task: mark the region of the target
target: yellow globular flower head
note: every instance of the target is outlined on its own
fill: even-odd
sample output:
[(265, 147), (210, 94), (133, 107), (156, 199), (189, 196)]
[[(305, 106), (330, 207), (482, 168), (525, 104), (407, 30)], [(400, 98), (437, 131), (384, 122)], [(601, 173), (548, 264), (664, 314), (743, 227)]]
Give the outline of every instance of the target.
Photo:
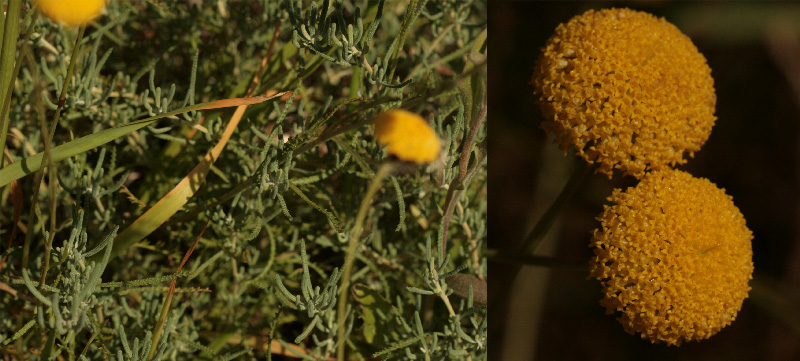
[(107, 0), (33, 0), (40, 12), (55, 22), (71, 26), (82, 26), (90, 23), (101, 14), (106, 5)]
[(600, 303), (609, 314), (615, 314), (628, 333), (639, 332), (643, 339), (679, 346), (683, 341), (702, 340), (715, 334), (734, 320), (750, 289), (748, 283), (752, 276), (753, 269), (751, 241), (753, 237), (741, 213), (733, 203), (732, 198), (707, 179), (697, 178), (678, 170), (666, 169), (648, 173), (639, 184), (624, 191), (617, 188), (608, 199), (616, 204), (606, 207), (599, 219), (603, 228), (595, 230), (592, 242), (595, 256), (590, 263), (590, 276), (601, 280), (604, 296)]
[(373, 121), (375, 125), (375, 135), (378, 143), (387, 147), (388, 153), (403, 161), (413, 162), (421, 164), (434, 162), (438, 157), (441, 150), (441, 141), (427, 122), (420, 115), (401, 109), (393, 109), (376, 116)]
[(692, 156), (707, 140), (716, 119), (714, 115), (716, 99), (710, 67), (689, 38), (673, 25), (650, 14), (627, 9), (607, 9), (597, 11), (591, 10), (558, 26), (554, 34), (547, 42), (535, 67), (532, 81), (543, 113), (548, 120), (541, 125), (549, 133), (553, 133), (562, 150), (574, 146), (577, 154), (590, 163), (600, 163), (598, 171), (611, 176), (614, 169), (641, 179), (646, 171), (686, 162), (684, 152)]

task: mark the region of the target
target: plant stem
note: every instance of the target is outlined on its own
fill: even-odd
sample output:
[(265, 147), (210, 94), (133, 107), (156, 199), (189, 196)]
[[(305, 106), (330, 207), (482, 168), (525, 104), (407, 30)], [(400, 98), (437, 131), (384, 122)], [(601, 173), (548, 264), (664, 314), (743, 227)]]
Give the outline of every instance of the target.
[[(580, 165), (575, 168), (566, 184), (556, 199), (540, 218), (529, 235), (528, 235), (521, 244), (507, 252), (518, 256), (527, 258), (531, 256), (554, 223), (567, 201), (575, 192), (582, 181), (593, 167), (585, 167)], [(512, 286), (522, 267), (520, 263), (514, 262), (508, 267), (500, 267), (509, 270), (503, 273), (502, 277), (498, 277), (498, 281), (491, 285), (491, 299), (496, 300), (490, 307), (490, 311), (499, 318), (504, 320), (508, 317), (509, 307), (511, 303)], [(500, 327), (492, 327), (494, 333), (501, 334), (506, 330)]]
[(573, 171), (568, 181), (556, 199), (541, 217), (528, 235), (518, 249), (518, 253), (524, 255), (530, 255), (534, 253), (554, 223), (556, 219), (569, 199), (573, 196), (575, 192), (586, 177), (594, 167), (587, 167), (577, 166)]
[[(513, 253), (523, 257), (532, 255), (554, 223), (566, 203), (570, 199), (584, 179), (593, 167), (589, 167), (577, 166), (559, 195), (538, 221), (531, 232)], [(508, 302), (512, 284), (522, 267), (520, 264), (515, 264), (511, 271), (505, 275), (500, 280), (498, 288), (500, 290), (497, 299), (501, 302)]]
[[(152, 339), (152, 346), (148, 355), (147, 360), (151, 360), (154, 356), (158, 348), (158, 343), (168, 316), (171, 303), (174, 296), (177, 279), (173, 279), (170, 284), (167, 296), (164, 302)], [(207, 222), (200, 233), (196, 238), (194, 242), (185, 254), (175, 274), (179, 273), (188, 260), (208, 226)]]
[[(30, 42), (25, 41), (22, 45), (20, 52), (19, 61), (17, 61), (11, 74), (12, 81), (9, 84), (5, 96), (0, 96), (0, 101), (2, 101), (2, 105), (0, 108), (0, 128), (3, 130), (0, 133), (0, 150), (9, 158), (9, 162), (13, 162), (9, 153), (5, 146), (9, 121), (7, 117), (9, 110), (13, 91), (14, 81), (20, 70), (22, 61), (20, 60), (26, 55), (30, 58)], [(34, 25), (38, 17), (38, 13), (34, 11), (34, 14), (28, 16), (28, 20), (29, 24), (24, 35), (25, 39), (31, 33)], [(12, 229), (12, 235), (9, 239), (9, 248), (14, 237), (19, 221), (19, 213), (15, 212), (16, 217), (13, 222)], [(30, 248), (25, 248), (23, 254), (23, 264), (27, 264), (27, 253)], [(4, 162), (5, 158), (0, 155), (0, 169), (4, 168)], [(2, 58), (0, 58), (0, 62), (4, 62), (7, 55), (4, 49)], [(0, 263), (0, 268), (5, 261), (5, 256)], [(2, 90), (2, 81), (0, 81), (0, 93)], [(22, 201), (20, 199), (20, 209)], [(0, 186), (1, 190), (4, 186)], [(18, 182), (17, 186), (20, 186)]]
[(492, 261), (502, 262), (523, 265), (546, 267), (553, 268), (557, 267), (560, 268), (585, 269), (587, 266), (587, 261), (583, 259), (568, 259), (552, 257), (542, 256), (523, 255), (510, 252), (505, 252), (495, 249), (487, 249), (487, 258)]
[[(465, 136), (459, 161), (459, 170), (458, 174), (449, 185), (444, 208), (445, 212), (443, 217), (442, 228), (442, 253), (445, 254), (447, 250), (448, 232), (449, 225), (456, 205), (462, 193), (463, 193), (472, 177), (468, 177), (468, 169), (470, 157), (472, 153), (475, 138), (482, 122), (484, 121), (487, 115), (488, 107), (487, 93), (485, 90), (482, 97), (481, 108), (472, 121), (469, 131)], [(479, 154), (476, 154), (476, 160), (469, 174), (474, 175), (476, 170), (481, 167), (486, 157), (486, 152), (481, 150)]]
[[(50, 221), (49, 234), (46, 242), (44, 256), (45, 256), (40, 283), (45, 284), (50, 258), (50, 252), (55, 235), (56, 221), (56, 206), (57, 190), (56, 179), (57, 167), (56, 163), (52, 161), (51, 152), (51, 146), (55, 131), (57, 127), (62, 109), (66, 101), (66, 93), (74, 73), (81, 44), (85, 31), (85, 26), (81, 26), (79, 30), (70, 60), (70, 62), (61, 92), (53, 121), (48, 135), (44, 140), (45, 152), (40, 165), (40, 174), (34, 188), (34, 197), (31, 203), (34, 204), (36, 191), (39, 187), (42, 181), (45, 163), (49, 165), (48, 174), (48, 194), (50, 215), (49, 219)], [(26, 241), (29, 239), (26, 234)]]
[[(55, 116), (48, 136), (43, 137), (45, 147), (45, 151), (40, 164), (36, 179), (34, 183), (31, 199), (31, 207), (29, 213), (29, 226), (24, 243), (22, 261), (22, 267), (26, 268), (28, 263), (30, 244), (33, 231), (33, 227), (34, 211), (37, 207), (38, 190), (43, 179), (44, 171), (43, 166), (50, 163), (50, 147), (62, 108), (65, 102), (66, 90), (71, 82), (76, 62), (78, 51), (85, 31), (85, 27), (81, 27), (76, 42), (65, 79)], [(51, 193), (49, 196), (51, 199), (51, 222), (50, 233), (45, 248), (45, 259), (44, 266), (42, 270), (41, 283), (44, 284), (48, 267), (49, 267), (50, 250), (54, 236), (55, 220), (55, 211), (54, 207), (55, 195)], [(54, 177), (53, 173), (50, 183), (53, 183)], [(52, 173), (55, 170), (51, 167), (49, 171)]]
[(394, 167), (393, 163), (385, 162), (378, 170), (373, 178), (361, 203), (356, 217), (354, 226), (350, 232), (348, 245), (341, 284), (339, 290), (339, 296), (337, 312), (337, 326), (338, 324), (337, 339), (338, 343), (337, 356), (337, 361), (344, 361), (345, 357), (345, 314), (347, 302), (347, 291), (352, 273), (353, 264), (356, 256), (358, 242), (362, 233), (363, 225), (367, 212), (370, 207), (372, 198), (377, 192), (380, 187), (382, 180), (388, 176)]
[[(6, 13), (4, 17), (3, 26), (2, 50), (0, 52), (0, 85), (0, 99), (2, 111), (0, 111), (0, 152), (5, 148), (6, 139), (9, 123), (8, 115), (11, 97), (13, 92), (13, 87), (19, 66), (15, 64), (16, 52), (16, 45), (19, 33), (19, 21), (21, 4), (21, 0), (10, 0), (7, 6)], [(0, 168), (3, 168), (3, 158), (0, 156)], [(16, 71), (12, 70), (16, 67)], [(22, 62), (16, 62), (18, 64)]]
[[(14, 67), (10, 74), (10, 81), (7, 87), (3, 87), (3, 81), (0, 81), (0, 101), (2, 105), (0, 108), (0, 151), (7, 152), (5, 145), (7, 136), (8, 128), (10, 120), (8, 117), (15, 81), (21, 67), (22, 61), (18, 61), (14, 62), (13, 56), (14, 52), (3, 49), (0, 63), (7, 64), (2, 66), (4, 67), (14, 63)], [(27, 17), (28, 26), (22, 38), (27, 38), (32, 32), (34, 26), (38, 18), (38, 12), (34, 12)], [(26, 55), (30, 56), (30, 41), (24, 41), (19, 52), (19, 59)], [(4, 159), (6, 158), (0, 157), (0, 170), (5, 166)], [(5, 79), (5, 72), (0, 78)], [(11, 54), (10, 60), (5, 60)]]
[(408, 30), (415, 21), (424, 8), (428, 0), (412, 0), (410, 4), (407, 6), (406, 13), (403, 20), (401, 31), (389, 63), (389, 71), (385, 79), (391, 82), (396, 68), (401, 51), (405, 41)]
[(447, 295), (442, 288), (438, 273), (435, 266), (430, 266), (431, 273), (431, 277), (433, 281), (434, 288), (433, 290), (443, 301), (451, 317), (456, 317), (456, 314), (449, 299)]

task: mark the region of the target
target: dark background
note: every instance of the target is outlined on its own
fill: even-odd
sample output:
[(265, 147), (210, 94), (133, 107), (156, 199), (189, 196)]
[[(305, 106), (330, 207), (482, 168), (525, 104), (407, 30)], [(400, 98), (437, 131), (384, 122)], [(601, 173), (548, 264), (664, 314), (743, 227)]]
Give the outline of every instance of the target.
[(591, 256), (589, 245), (591, 231), (600, 224), (595, 220), (612, 189), (635, 185), (633, 177), (590, 175), (567, 205), (537, 254), (577, 261), (577, 266), (565, 267), (526, 266), (513, 287), (511, 299), (499, 299), (496, 280), (506, 278), (510, 268), (507, 262), (492, 258), (490, 266), (490, 360), (800, 360), (800, 206), (798, 202), (800, 138), (800, 3), (708, 2), (523, 2), (491, 1), (489, 16), (492, 58), (489, 64), (490, 142), (490, 250), (510, 251), (522, 240), (565, 183), (573, 167), (586, 167), (586, 163), (573, 155), (564, 156), (539, 127), (542, 118), (529, 84), (535, 59), (557, 25), (591, 8), (628, 7), (666, 18), (692, 39), (711, 67), (717, 94), (717, 120), (709, 139), (700, 151), (679, 169), (710, 179), (732, 196), (754, 234), (753, 246), (755, 269), (753, 288), (735, 322), (710, 339), (674, 347), (651, 343), (624, 332), (622, 326), (598, 304), (601, 295), (599, 281), (587, 279), (588, 267), (579, 265)]

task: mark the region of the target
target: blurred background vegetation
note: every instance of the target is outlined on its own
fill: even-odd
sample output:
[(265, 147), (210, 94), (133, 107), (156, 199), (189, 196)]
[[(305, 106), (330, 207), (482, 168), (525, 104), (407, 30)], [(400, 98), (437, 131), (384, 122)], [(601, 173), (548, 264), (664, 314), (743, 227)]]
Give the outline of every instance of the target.
[[(600, 224), (595, 220), (613, 189), (635, 185), (635, 178), (616, 175), (610, 182), (604, 175), (592, 175), (584, 181), (536, 254), (569, 260), (560, 267), (525, 266), (518, 276), (511, 300), (493, 299), (491, 310), (492, 357), (504, 360), (726, 360), (800, 360), (800, 156), (800, 4), (791, 2), (762, 3), (752, 2), (503, 2), (493, 2), (489, 17), (494, 41), (489, 77), (493, 135), (490, 140), (492, 192), (490, 211), (491, 237), (490, 248), (509, 252), (529, 233), (533, 225), (563, 187), (573, 168), (587, 165), (572, 154), (565, 157), (539, 127), (542, 118), (529, 84), (535, 59), (557, 25), (589, 9), (628, 7), (666, 18), (692, 39), (711, 67), (717, 94), (717, 122), (707, 143), (688, 163), (678, 168), (711, 180), (733, 197), (754, 234), (753, 246), (755, 271), (750, 297), (746, 299), (736, 321), (708, 340), (686, 343), (679, 347), (654, 344), (623, 332), (622, 326), (599, 306), (600, 282), (587, 279), (590, 232)], [(493, 280), (503, 278), (512, 268), (505, 262), (490, 259)], [(490, 283), (490, 297), (499, 293)]]

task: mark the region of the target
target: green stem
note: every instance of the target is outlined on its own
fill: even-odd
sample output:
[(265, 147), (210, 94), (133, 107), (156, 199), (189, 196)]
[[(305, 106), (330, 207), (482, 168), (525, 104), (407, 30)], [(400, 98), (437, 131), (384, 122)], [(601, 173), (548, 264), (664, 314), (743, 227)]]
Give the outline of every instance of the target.
[(456, 314), (447, 294), (441, 286), (439, 275), (435, 267), (430, 268), (433, 287), (434, 293), (440, 297), (445, 304), (445, 305), (448, 310), (450, 317), (456, 317)]
[[(540, 218), (529, 235), (525, 239), (513, 253), (523, 256), (532, 255), (554, 223), (566, 203), (575, 192), (584, 179), (593, 167), (589, 167), (577, 166), (559, 195), (553, 203)], [(520, 264), (515, 264), (511, 271), (504, 276), (500, 280), (498, 289), (500, 293), (497, 299), (504, 303), (508, 300), (514, 280), (522, 268)]]
[[(4, 79), (0, 83), (0, 99), (2, 102), (2, 107), (0, 107), (0, 133), (0, 170), (4, 167), (5, 158), (1, 155), (4, 152), (9, 122), (8, 115), (13, 92), (14, 82), (20, 70), (22, 56), (29, 55), (30, 47), (30, 42), (24, 41), (20, 53), (19, 61), (17, 61), (10, 75), (11, 80), (7, 88), (2, 85), (6, 76), (5, 67), (14, 62), (14, 51), (7, 51), (4, 48), (0, 60), (3, 64), (3, 72), (0, 78)], [(28, 17), (29, 24), (24, 36), (26, 39), (31, 32), (38, 17), (37, 11)], [(28, 249), (26, 248), (23, 253), (23, 260), (27, 261), (27, 253)], [(11, 54), (9, 63), (6, 63), (8, 55)], [(18, 17), (12, 20), (18, 22)], [(13, 43), (16, 44), (16, 34)], [(4, 21), (11, 21), (7, 17)], [(2, 44), (6, 44), (6, 39)], [(8, 12), (11, 13), (10, 7)], [(4, 36), (9, 33), (5, 32)], [(0, 189), (4, 188), (3, 184)], [(6, 92), (2, 93), (4, 89)]]
[[(487, 114), (488, 100), (487, 94), (484, 90), (482, 98), (481, 108), (472, 121), (469, 131), (465, 136), (462, 145), (462, 149), (459, 161), (459, 171), (457, 176), (453, 180), (449, 186), (444, 207), (445, 210), (442, 225), (442, 254), (446, 254), (447, 250), (448, 234), (448, 230), (455, 207), (458, 201), (471, 179), (467, 179), (469, 162), (472, 152), (475, 138), (482, 122), (486, 119)], [(475, 156), (476, 161), (473, 166), (471, 174), (474, 175), (476, 169), (482, 166), (483, 161), (486, 157), (486, 153), (482, 151)]]
[[(516, 255), (528, 261), (542, 240), (554, 223), (564, 206), (574, 193), (593, 167), (577, 166), (559, 195), (538, 221), (531, 232), (520, 245), (511, 251)], [(492, 287), (493, 292), (490, 297), (497, 300), (491, 308), (496, 316), (505, 320), (509, 311), (510, 298), (513, 284), (522, 267), (523, 262), (511, 262), (510, 270), (499, 277), (497, 284)], [(502, 335), (506, 331), (500, 327), (489, 331)], [(540, 258), (534, 262), (541, 262)], [(496, 256), (493, 260), (497, 260)]]
[[(0, 53), (0, 101), (2, 101), (2, 111), (0, 111), (0, 154), (5, 148), (6, 140), (9, 123), (8, 115), (13, 88), (18, 70), (20, 61), (15, 64), (16, 54), (16, 48), (19, 32), (19, 20), (21, 4), (21, 0), (10, 0), (7, 6), (7, 11), (4, 19), (2, 45)], [(4, 163), (4, 158), (0, 155), (0, 168), (2, 168)]]
[[(34, 210), (36, 207), (38, 192), (43, 178), (44, 170), (42, 169), (45, 164), (53, 165), (51, 161), (50, 152), (50, 147), (63, 105), (65, 104), (66, 91), (70, 84), (77, 60), (78, 53), (85, 30), (85, 27), (81, 27), (74, 48), (59, 100), (53, 123), (48, 136), (44, 138), (45, 151), (39, 167), (40, 171), (37, 175), (33, 188), (30, 212), (29, 213), (29, 224), (33, 224)], [(55, 231), (55, 194), (49, 193), (51, 209), (50, 233), (45, 248), (45, 258), (44, 265), (42, 270), (41, 283), (45, 283), (46, 275), (49, 265), (50, 251)], [(23, 257), (22, 261), (23, 269), (27, 267), (32, 232), (32, 228), (29, 227), (23, 248)], [(50, 183), (52, 183), (50, 190), (54, 188), (54, 168), (50, 168)]]
[(395, 72), (400, 54), (405, 41), (408, 30), (418, 17), (428, 0), (414, 0), (408, 5), (402, 26), (401, 32), (398, 39), (397, 45), (394, 49), (388, 68), (389, 72), (386, 77), (387, 81), (391, 82)]
[[(412, 108), (420, 103), (441, 95), (447, 91), (452, 89), (462, 82), (466, 80), (475, 73), (480, 71), (487, 65), (485, 61), (451, 79), (445, 80), (437, 87), (420, 95), (411, 96), (403, 100), (402, 107), (408, 109)], [(372, 118), (366, 118), (340, 126), (330, 126), (323, 131), (316, 139), (299, 147), (295, 150), (294, 154), (298, 154), (303, 153), (315, 147), (336, 136), (359, 128), (372, 122)], [(397, 101), (392, 97), (382, 97), (375, 100), (363, 100), (369, 102), (369, 106), (374, 108), (387, 103), (391, 103)], [(352, 114), (358, 115), (359, 110), (357, 110)]]
[(490, 261), (494, 261), (522, 265), (537, 266), (542, 267), (555, 268), (578, 269), (582, 270), (586, 269), (588, 264), (585, 259), (570, 259), (542, 256), (523, 255), (521, 254), (510, 252), (505, 252), (495, 249), (487, 249), (487, 257)]
[(337, 338), (338, 342), (337, 355), (337, 361), (344, 361), (345, 357), (345, 314), (347, 302), (347, 291), (352, 273), (353, 265), (357, 250), (358, 242), (362, 233), (363, 225), (367, 212), (371, 205), (371, 200), (378, 190), (382, 182), (391, 172), (394, 167), (392, 163), (386, 162), (379, 168), (368, 187), (367, 191), (364, 198), (361, 203), (356, 217), (354, 226), (351, 231), (348, 245), (341, 284), (339, 290), (339, 296), (337, 314), (337, 323), (338, 327)]
[(520, 254), (526, 255), (530, 255), (534, 253), (555, 222), (556, 218), (561, 212), (564, 206), (573, 195), (593, 167), (589, 167), (577, 166), (559, 195), (553, 203), (540, 218), (529, 235), (525, 239), (518, 249)]
[[(45, 284), (47, 272), (49, 268), (50, 252), (55, 235), (56, 221), (56, 204), (58, 187), (56, 178), (57, 170), (57, 164), (52, 161), (51, 152), (51, 146), (55, 131), (58, 125), (60, 115), (66, 100), (66, 94), (75, 70), (82, 40), (85, 33), (85, 26), (81, 26), (79, 31), (71, 57), (70, 62), (55, 114), (48, 136), (44, 142), (45, 152), (40, 165), (42, 172), (45, 164), (49, 165), (48, 176), (48, 195), (50, 215), (49, 236), (46, 243), (44, 256), (45, 256), (40, 283)], [(39, 177), (39, 181), (33, 189), (38, 189), (38, 188), (43, 177)]]

